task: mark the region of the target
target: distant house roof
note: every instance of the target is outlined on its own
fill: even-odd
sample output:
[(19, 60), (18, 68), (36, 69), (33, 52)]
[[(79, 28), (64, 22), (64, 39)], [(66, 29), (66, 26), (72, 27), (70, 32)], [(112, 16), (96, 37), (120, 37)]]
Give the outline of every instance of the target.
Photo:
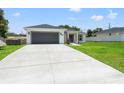
[(79, 32), (76, 30), (69, 29), (64, 32), (73, 32), (71, 31)]
[(120, 32), (124, 32), (124, 27), (112, 27), (114, 28), (107, 29), (100, 32), (96, 32), (99, 34), (100, 33), (113, 33)]
[(24, 27), (27, 28), (49, 28), (58, 29), (62, 29), (62, 27), (50, 25), (48, 24), (43, 24), (39, 25), (31, 26)]
[(65, 33), (70, 32), (76, 32), (80, 34), (86, 34), (86, 33), (79, 30), (80, 31), (74, 30), (66, 30)]

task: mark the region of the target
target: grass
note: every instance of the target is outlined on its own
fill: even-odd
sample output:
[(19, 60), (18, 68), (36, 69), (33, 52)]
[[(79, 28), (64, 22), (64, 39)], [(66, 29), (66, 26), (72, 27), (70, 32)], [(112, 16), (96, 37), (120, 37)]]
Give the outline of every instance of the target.
[(83, 43), (79, 46), (75, 46), (71, 45), (69, 46), (80, 51), (86, 54), (87, 54), (92, 57), (108, 65), (109, 65), (114, 68), (124, 73), (124, 42), (85, 42), (87, 43)]
[(0, 49), (0, 60), (1, 60), (7, 56), (11, 53), (24, 46), (22, 45), (8, 45)]

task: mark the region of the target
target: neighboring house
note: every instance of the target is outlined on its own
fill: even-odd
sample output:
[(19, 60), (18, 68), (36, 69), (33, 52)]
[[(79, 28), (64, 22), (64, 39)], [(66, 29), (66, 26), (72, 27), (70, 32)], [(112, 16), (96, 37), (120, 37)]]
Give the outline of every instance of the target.
[(87, 36), (86, 41), (124, 41), (124, 27), (112, 27), (114, 28), (107, 29), (100, 32), (97, 32), (95, 37), (88, 37)]
[(85, 40), (85, 33), (79, 31), (75, 31), (67, 29), (62, 28), (57, 26), (54, 26), (46, 24), (41, 24), (43, 25), (30, 26), (23, 28), (25, 29), (27, 33), (26, 32), (27, 38), (27, 44), (61, 44), (65, 43), (69, 41), (69, 42), (74, 43), (84, 42)]
[(4, 41), (4, 40), (1, 36), (0, 39), (0, 46), (5, 46), (6, 44)]

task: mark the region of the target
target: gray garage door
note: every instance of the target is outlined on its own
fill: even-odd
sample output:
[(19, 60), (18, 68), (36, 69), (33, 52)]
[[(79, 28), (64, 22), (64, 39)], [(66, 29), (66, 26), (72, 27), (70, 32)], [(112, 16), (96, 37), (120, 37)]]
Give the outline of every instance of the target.
[(58, 44), (59, 42), (59, 34), (57, 33), (53, 33), (47, 32), (49, 33), (43, 32), (32, 32), (32, 44)]

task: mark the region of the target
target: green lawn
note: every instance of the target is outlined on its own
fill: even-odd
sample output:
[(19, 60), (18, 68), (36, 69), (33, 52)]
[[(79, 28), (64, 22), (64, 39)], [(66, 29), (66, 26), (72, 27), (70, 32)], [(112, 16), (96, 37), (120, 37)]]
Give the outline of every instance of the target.
[(24, 46), (22, 45), (8, 45), (6, 46), (1, 49), (0, 50), (0, 60), (1, 60), (11, 53), (20, 48)]
[(74, 46), (70, 45), (70, 47), (71, 47), (87, 54), (90, 56), (91, 56), (100, 61), (111, 66), (116, 69), (122, 72), (124, 72), (124, 42), (88, 42), (84, 43), (79, 46)]

